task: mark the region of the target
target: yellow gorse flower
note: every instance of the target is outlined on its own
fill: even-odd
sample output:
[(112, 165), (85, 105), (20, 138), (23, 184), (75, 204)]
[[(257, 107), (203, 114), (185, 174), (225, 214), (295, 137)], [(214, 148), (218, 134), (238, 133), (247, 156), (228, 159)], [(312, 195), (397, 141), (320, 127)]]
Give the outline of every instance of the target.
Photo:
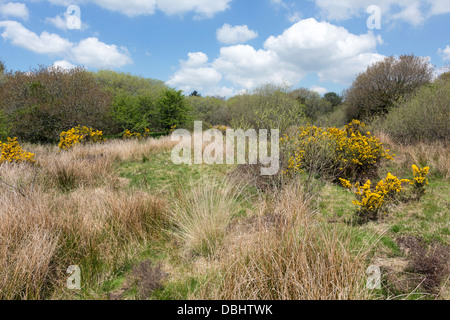
[(408, 183), (410, 180), (401, 180), (390, 173), (388, 173), (386, 178), (378, 183), (373, 191), (371, 187), (373, 183), (369, 180), (362, 186), (358, 183), (353, 186), (348, 180), (340, 179), (342, 185), (346, 188), (356, 188), (355, 194), (358, 199), (352, 202), (352, 203), (357, 206), (360, 214), (369, 214), (376, 215), (383, 206), (396, 198), (404, 189), (401, 183)]
[(413, 187), (415, 191), (419, 196), (424, 194), (426, 191), (425, 192), (425, 187), (430, 184), (429, 183), (427, 177), (430, 168), (429, 167), (425, 167), (422, 169), (420, 168), (416, 165), (412, 165), (413, 172), (413, 176), (414, 176), (413, 180), (410, 182)]
[(394, 155), (389, 155), (389, 150), (385, 150), (381, 142), (369, 132), (361, 132), (366, 125), (357, 120), (353, 120), (350, 124), (341, 129), (333, 127), (331, 128), (324, 128), (313, 126), (300, 127), (300, 134), (292, 137), (285, 135), (280, 140), (283, 145), (288, 146), (293, 150), (288, 160), (285, 173), (301, 172), (307, 168), (307, 157), (310, 151), (315, 149), (321, 145), (333, 149), (332, 159), (328, 159), (330, 163), (330, 167), (335, 168), (341, 178), (351, 175), (356, 175), (365, 174), (375, 167), (382, 159), (392, 160)]
[(126, 130), (122, 136), (123, 139), (127, 140), (136, 139), (141, 140), (144, 138), (145, 138), (149, 137), (151, 132), (150, 129), (146, 128), (144, 129), (144, 133), (142, 134), (138, 132), (134, 132), (128, 129)]
[(0, 164), (4, 162), (11, 162), (20, 163), (22, 162), (35, 163), (35, 154), (28, 152), (24, 151), (18, 142), (16, 137), (14, 138), (7, 138), (7, 142), (4, 143), (0, 140)]
[(404, 179), (400, 179), (390, 173), (387, 174), (386, 178), (377, 183), (376, 187), (372, 190), (372, 184), (369, 179), (362, 187), (359, 182), (354, 185), (349, 181), (341, 178), (339, 179), (343, 187), (349, 189), (353, 189), (357, 200), (351, 202), (358, 207), (358, 213), (362, 216), (370, 216), (375, 217), (384, 206), (395, 200), (399, 200), (399, 195), (405, 191), (405, 186), (411, 185), (414, 187), (413, 191), (422, 195), (425, 191), (425, 186), (429, 184), (426, 178), (429, 171), (429, 167), (421, 169), (415, 165), (413, 165), (414, 180)]
[(133, 132), (127, 129), (124, 133), (122, 137), (124, 139), (128, 140), (132, 139), (136, 139), (140, 140), (142, 139), (142, 135), (141, 133)]
[(72, 148), (76, 145), (89, 142), (94, 142), (94, 143), (106, 141), (103, 137), (103, 132), (90, 128), (83, 126), (78, 126), (65, 132), (61, 132), (60, 139), (59, 148), (65, 150)]

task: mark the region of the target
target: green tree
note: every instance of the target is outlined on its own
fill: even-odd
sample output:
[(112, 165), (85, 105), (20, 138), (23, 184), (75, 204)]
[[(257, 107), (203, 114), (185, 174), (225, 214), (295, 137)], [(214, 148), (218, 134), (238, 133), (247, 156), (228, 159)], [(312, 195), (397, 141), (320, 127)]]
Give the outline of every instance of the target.
[(190, 96), (197, 97), (201, 97), (201, 94), (199, 93), (195, 90), (190, 94)]
[(135, 96), (142, 95), (159, 97), (167, 87), (163, 81), (152, 79), (150, 79), (125, 73), (117, 72), (109, 70), (101, 70), (93, 74), (95, 78), (102, 86), (115, 95), (126, 94)]
[(331, 103), (332, 106), (335, 107), (336, 107), (342, 104), (344, 98), (334, 92), (329, 92), (324, 95), (324, 99)]
[(130, 95), (122, 92), (115, 97), (112, 109), (113, 119), (121, 131), (128, 129), (138, 132), (143, 132), (146, 127), (155, 131), (158, 130), (159, 122), (159, 116), (158, 111), (154, 97), (146, 95)]
[(289, 94), (290, 90), (285, 86), (278, 86), (270, 84), (266, 84), (256, 89), (250, 94), (241, 95), (231, 98), (228, 102), (232, 118), (231, 125), (236, 129), (268, 129), (279, 129), (281, 134), (285, 133), (288, 128), (292, 126), (298, 125), (304, 121), (304, 106)]
[(312, 120), (316, 120), (320, 116), (328, 113), (333, 111), (333, 107), (331, 103), (325, 99), (321, 97), (319, 93), (309, 90), (305, 88), (301, 88), (291, 91), (290, 96), (296, 100), (301, 104), (304, 105), (304, 111), (306, 116)]
[(171, 128), (175, 126), (179, 127), (185, 125), (188, 120), (189, 106), (187, 103), (186, 99), (181, 90), (177, 90), (170, 88), (163, 92), (162, 96), (158, 99), (157, 104), (159, 112), (160, 124), (161, 129), (165, 132), (169, 132)]
[(138, 132), (143, 132), (146, 127), (154, 131), (159, 131), (161, 126), (159, 122), (159, 112), (157, 102), (167, 88), (164, 82), (158, 80), (145, 78), (140, 76), (135, 76), (128, 73), (124, 73), (107, 70), (104, 70), (94, 73), (96, 80), (109, 92), (113, 95), (112, 114), (115, 125), (115, 133), (123, 132), (126, 128)]
[(390, 112), (377, 128), (388, 134), (394, 141), (405, 144), (420, 142), (431, 142), (439, 140), (447, 144), (450, 140), (450, 127), (449, 123), (450, 107), (450, 81), (438, 81), (430, 85), (426, 85), (419, 89), (413, 98), (404, 102), (393, 108)]
[(191, 107), (191, 116), (193, 119), (205, 122), (211, 125), (229, 125), (231, 120), (231, 116), (226, 101), (222, 99), (215, 97), (204, 97), (190, 96), (186, 98), (188, 102)]

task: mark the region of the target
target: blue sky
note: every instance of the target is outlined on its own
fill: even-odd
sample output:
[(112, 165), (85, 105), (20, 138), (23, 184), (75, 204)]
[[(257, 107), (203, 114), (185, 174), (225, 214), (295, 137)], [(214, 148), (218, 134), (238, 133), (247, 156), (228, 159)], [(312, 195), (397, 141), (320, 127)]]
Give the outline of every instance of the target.
[[(10, 70), (24, 70), (41, 65), (55, 65), (67, 68), (83, 64), (88, 70), (111, 69), (161, 80), (188, 93), (196, 90), (205, 95), (231, 96), (266, 83), (285, 84), (295, 87), (306, 87), (322, 93), (329, 91), (341, 92), (351, 84), (357, 74), (365, 70), (367, 66), (390, 55), (412, 54), (429, 58), (431, 63), (441, 68), (450, 61), (450, 0), (305, 0), (301, 1), (261, 0), (44, 0), (12, 1), (0, 0), (0, 57)], [(380, 12), (380, 28), (369, 29), (367, 21), (378, 22), (377, 11), (366, 12), (370, 5)], [(75, 11), (70, 10), (70, 15), (66, 13), (72, 4), (80, 8), (80, 19), (73, 19)]]

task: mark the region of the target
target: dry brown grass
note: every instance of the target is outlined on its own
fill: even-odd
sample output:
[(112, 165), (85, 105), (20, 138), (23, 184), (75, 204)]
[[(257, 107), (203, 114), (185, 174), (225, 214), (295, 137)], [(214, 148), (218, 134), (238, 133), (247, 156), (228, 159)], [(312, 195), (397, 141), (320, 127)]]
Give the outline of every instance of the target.
[(233, 185), (226, 181), (212, 181), (204, 181), (179, 190), (177, 196), (178, 201), (174, 205), (173, 209), (170, 214), (171, 220), (175, 227), (173, 235), (183, 243), (187, 254), (209, 256), (213, 256), (220, 246), (225, 235), (226, 229), (236, 211), (236, 199), (239, 194), (239, 185)]
[(260, 216), (243, 222), (239, 225), (232, 227), (224, 245), (225, 249), (221, 258), (221, 278), (220, 285), (205, 291), (204, 297), (216, 299), (235, 300), (261, 299), (266, 300), (339, 299), (365, 299), (370, 295), (365, 286), (366, 256), (370, 250), (352, 251), (351, 236), (339, 229), (320, 224), (314, 219), (314, 214), (309, 208), (309, 200), (300, 186), (294, 185), (284, 189), (274, 204), (264, 205)]
[(380, 138), (381, 142), (390, 146), (396, 152), (396, 156), (394, 159), (395, 163), (401, 166), (401, 167), (409, 172), (413, 164), (430, 167), (430, 172), (441, 176), (447, 179), (450, 179), (450, 149), (447, 143), (438, 141), (431, 143), (427, 143), (421, 142), (409, 145), (396, 144), (387, 133), (379, 132), (375, 135)]
[(160, 230), (166, 222), (166, 201), (146, 193), (132, 193), (117, 188), (116, 179), (113, 168), (114, 158), (128, 159), (133, 156), (133, 152), (143, 152), (156, 149), (167, 148), (167, 141), (150, 141), (141, 144), (117, 142), (96, 146), (84, 146), (62, 154), (54, 147), (36, 146), (33, 152), (37, 152), (37, 166), (4, 163), (0, 168), (0, 299), (37, 299), (48, 298), (65, 291), (65, 282), (68, 276), (66, 270), (71, 265), (80, 265), (82, 272), (82, 285), (86, 287), (101, 281), (100, 274), (106, 276), (128, 261), (134, 259), (138, 249), (161, 234)]

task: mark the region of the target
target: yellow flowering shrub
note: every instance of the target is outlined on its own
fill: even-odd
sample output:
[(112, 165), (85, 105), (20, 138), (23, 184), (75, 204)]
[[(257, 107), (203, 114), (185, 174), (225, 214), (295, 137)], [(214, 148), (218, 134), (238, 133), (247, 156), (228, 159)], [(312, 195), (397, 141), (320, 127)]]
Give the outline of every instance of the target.
[(127, 140), (136, 139), (140, 140), (142, 139), (142, 135), (141, 133), (133, 132), (127, 129), (124, 133), (122, 137), (123, 139)]
[(357, 200), (351, 202), (358, 207), (357, 213), (359, 217), (369, 219), (376, 219), (379, 213), (384, 211), (391, 202), (406, 199), (408, 199), (403, 195), (406, 190), (406, 186), (410, 185), (413, 187), (412, 194), (422, 196), (425, 192), (425, 186), (428, 185), (427, 176), (429, 169), (428, 167), (421, 169), (415, 165), (413, 165), (414, 180), (404, 179), (400, 179), (390, 173), (388, 173), (386, 178), (377, 183), (376, 187), (373, 190), (371, 182), (369, 179), (363, 186), (359, 182), (353, 185), (350, 181), (342, 178), (339, 179), (343, 187), (349, 189), (353, 189)]
[(346, 188), (355, 190), (356, 201), (351, 202), (358, 207), (358, 215), (363, 218), (370, 219), (375, 219), (378, 217), (378, 213), (382, 212), (390, 202), (398, 200), (400, 195), (404, 190), (402, 183), (403, 184), (411, 182), (405, 178), (401, 180), (390, 173), (388, 173), (386, 178), (377, 184), (373, 190), (371, 187), (371, 181), (369, 180), (362, 186), (359, 182), (353, 185), (347, 180), (341, 178), (340, 180), (342, 185)]
[(106, 141), (103, 137), (103, 132), (90, 128), (83, 126), (78, 126), (67, 131), (61, 133), (60, 138), (59, 148), (65, 150), (72, 148), (76, 145), (84, 143), (92, 142), (94, 143)]
[(13, 162), (20, 163), (22, 162), (35, 163), (35, 154), (28, 152), (24, 151), (18, 142), (16, 137), (14, 138), (7, 138), (7, 142), (0, 141), (0, 165), (4, 162)]
[(420, 168), (416, 165), (412, 165), (413, 173), (413, 180), (410, 182), (413, 187), (413, 191), (416, 196), (420, 197), (426, 193), (425, 187), (430, 184), (429, 183), (427, 177), (427, 176), (429, 172), (429, 167), (426, 167), (422, 169)]
[(123, 139), (128, 140), (134, 139), (141, 140), (144, 138), (146, 138), (150, 137), (150, 133), (151, 133), (150, 129), (146, 128), (145, 128), (143, 134), (138, 132), (134, 132), (128, 129), (126, 130), (122, 136)]
[(226, 132), (228, 128), (226, 126), (222, 125), (218, 125), (214, 126), (210, 126), (209, 128), (212, 129), (216, 129), (220, 131), (222, 131), (220, 132), (224, 135), (226, 135)]
[(353, 121), (343, 129), (335, 128), (324, 128), (313, 126), (300, 127), (300, 134), (291, 137), (286, 135), (280, 140), (288, 154), (284, 172), (288, 174), (298, 172), (316, 170), (316, 173), (328, 175), (335, 179), (340, 178), (355, 179), (374, 174), (379, 164), (383, 159), (392, 160), (394, 155), (390, 155), (389, 150), (385, 150), (381, 142), (369, 132), (363, 132), (365, 124), (353, 119)]

